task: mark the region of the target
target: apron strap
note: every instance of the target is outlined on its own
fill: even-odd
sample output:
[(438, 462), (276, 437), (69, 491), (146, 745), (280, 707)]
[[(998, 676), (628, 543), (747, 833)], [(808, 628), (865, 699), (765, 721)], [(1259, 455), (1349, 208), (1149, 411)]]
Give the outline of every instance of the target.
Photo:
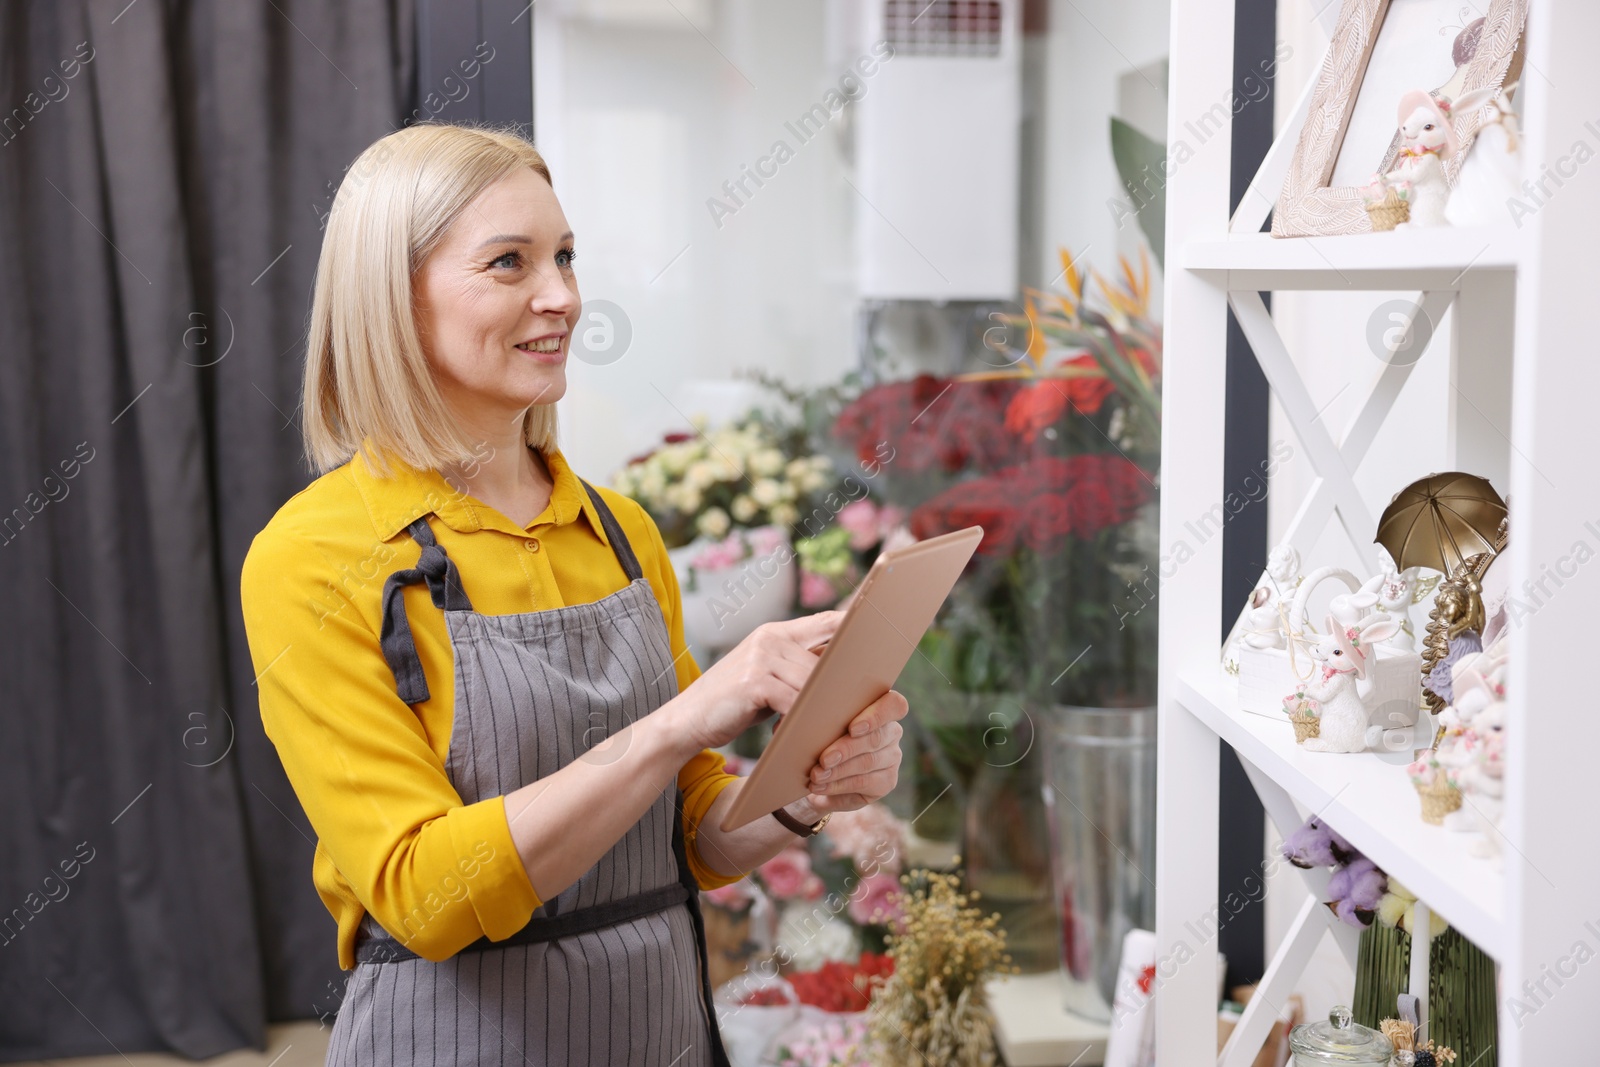
[(597, 490), (585, 480), (580, 479), (598, 513), (607, 536), (630, 582), (642, 577), (642, 569), (628, 541), (614, 515)]
[(676, 792), (673, 834), (673, 846), (681, 883), (688, 892), (687, 905), (691, 915), (699, 959), (702, 995), (710, 1038), (713, 1067), (731, 1067), (721, 1036), (709, 973), (709, 961), (705, 925), (700, 902), (700, 890), (687, 860), (683, 829), (683, 794), (681, 789)]
[[(698, 884), (688, 863), (683, 831), (683, 794), (680, 788), (675, 794), (672, 840), (679, 881), (616, 900), (570, 911), (554, 918), (535, 915), (521, 930), (497, 942), (482, 937), (459, 950), (464, 953), (555, 940), (621, 923), (680, 904), (686, 904), (692, 920), (699, 960), (701, 992), (710, 1036), (713, 1067), (731, 1067), (723, 1044), (709, 976), (709, 958)], [(421, 958), (391, 937), (370, 938), (362, 936), (356, 943), (357, 963), (392, 963)]]
[(393, 572), (387, 579), (383, 591), (383, 610), (380, 640), (384, 656), (394, 674), (399, 695), (409, 705), (428, 701), (430, 694), (404, 605), (403, 590), (405, 586), (426, 582), (434, 605), (446, 611), (471, 611), (472, 607), (461, 583), (459, 571), (435, 539), (425, 515), (408, 525), (409, 534), (423, 547), (416, 567)]

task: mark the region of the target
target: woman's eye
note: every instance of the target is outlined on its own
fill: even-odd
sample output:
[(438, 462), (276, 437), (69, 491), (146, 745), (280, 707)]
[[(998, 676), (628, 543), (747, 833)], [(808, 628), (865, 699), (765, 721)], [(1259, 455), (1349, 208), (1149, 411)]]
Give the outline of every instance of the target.
[(567, 248), (562, 250), (557, 253), (556, 258), (557, 264), (563, 269), (570, 269), (576, 257), (576, 253), (575, 249)]
[(510, 251), (492, 260), (490, 266), (500, 266), (503, 264), (509, 267), (515, 267), (520, 260), (520, 253), (515, 251)]

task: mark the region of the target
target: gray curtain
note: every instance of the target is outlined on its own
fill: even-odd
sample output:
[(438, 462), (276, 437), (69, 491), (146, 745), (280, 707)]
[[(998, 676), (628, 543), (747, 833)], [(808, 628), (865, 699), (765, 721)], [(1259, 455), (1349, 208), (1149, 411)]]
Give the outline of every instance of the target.
[(342, 995), (331, 921), (309, 883), (314, 839), (261, 728), (237, 600), (240, 563), (256, 530), (309, 478), (299, 454), (297, 408), (305, 325), (323, 218), (343, 169), (365, 144), (397, 127), (412, 106), (414, 37), (412, 0), (93, 0), (7, 0), (0, 7), (0, 585), (0, 737), (0, 1060), (169, 1049), (196, 1058), (263, 1042), (266, 1021), (332, 1013)]

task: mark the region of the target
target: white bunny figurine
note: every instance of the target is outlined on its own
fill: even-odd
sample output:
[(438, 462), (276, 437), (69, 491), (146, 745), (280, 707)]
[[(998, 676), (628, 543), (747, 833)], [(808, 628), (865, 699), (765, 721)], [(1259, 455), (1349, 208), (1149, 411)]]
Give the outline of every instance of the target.
[(1356, 686), (1357, 679), (1365, 679), (1374, 644), (1391, 636), (1399, 625), (1394, 619), (1382, 614), (1370, 615), (1353, 625), (1346, 625), (1330, 614), (1327, 619), (1329, 634), (1313, 646), (1312, 657), (1322, 663), (1320, 675), (1304, 686), (1305, 695), (1320, 705), (1319, 736), (1307, 739), (1301, 747), (1311, 751), (1334, 752), (1360, 752), (1378, 741), (1382, 731), (1381, 726), (1369, 726), (1370, 712)]
[(1446, 211), (1448, 221), (1455, 226), (1477, 226), (1504, 223), (1510, 211), (1510, 221), (1519, 222), (1518, 207), (1530, 213), (1534, 208), (1524, 198), (1521, 182), (1520, 136), (1517, 115), (1503, 93), (1509, 93), (1517, 87), (1513, 84), (1504, 88), (1488, 87), (1468, 92), (1453, 103), (1452, 112), (1458, 115), (1471, 113), (1492, 104), (1493, 112), (1479, 129), (1470, 151), (1463, 160)]
[(1383, 177), (1391, 184), (1406, 182), (1411, 186), (1409, 219), (1395, 228), (1447, 226), (1446, 208), (1450, 197), (1450, 187), (1441, 162), (1453, 156), (1458, 144), (1451, 117), (1451, 101), (1445, 97), (1436, 98), (1419, 88), (1403, 95), (1399, 104), (1398, 117), (1403, 143), (1393, 169)]

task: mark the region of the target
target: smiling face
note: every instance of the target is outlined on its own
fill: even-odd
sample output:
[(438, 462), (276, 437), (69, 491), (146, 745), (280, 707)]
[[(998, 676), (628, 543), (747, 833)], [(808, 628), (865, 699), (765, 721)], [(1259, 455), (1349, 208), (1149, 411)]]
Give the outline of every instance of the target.
[(481, 434), (519, 423), (529, 405), (554, 403), (565, 393), (565, 368), (571, 333), (580, 316), (581, 302), (573, 265), (573, 236), (551, 185), (530, 168), (522, 168), (486, 188), (461, 214), (412, 278), (418, 330), (440, 391), (460, 419)]

